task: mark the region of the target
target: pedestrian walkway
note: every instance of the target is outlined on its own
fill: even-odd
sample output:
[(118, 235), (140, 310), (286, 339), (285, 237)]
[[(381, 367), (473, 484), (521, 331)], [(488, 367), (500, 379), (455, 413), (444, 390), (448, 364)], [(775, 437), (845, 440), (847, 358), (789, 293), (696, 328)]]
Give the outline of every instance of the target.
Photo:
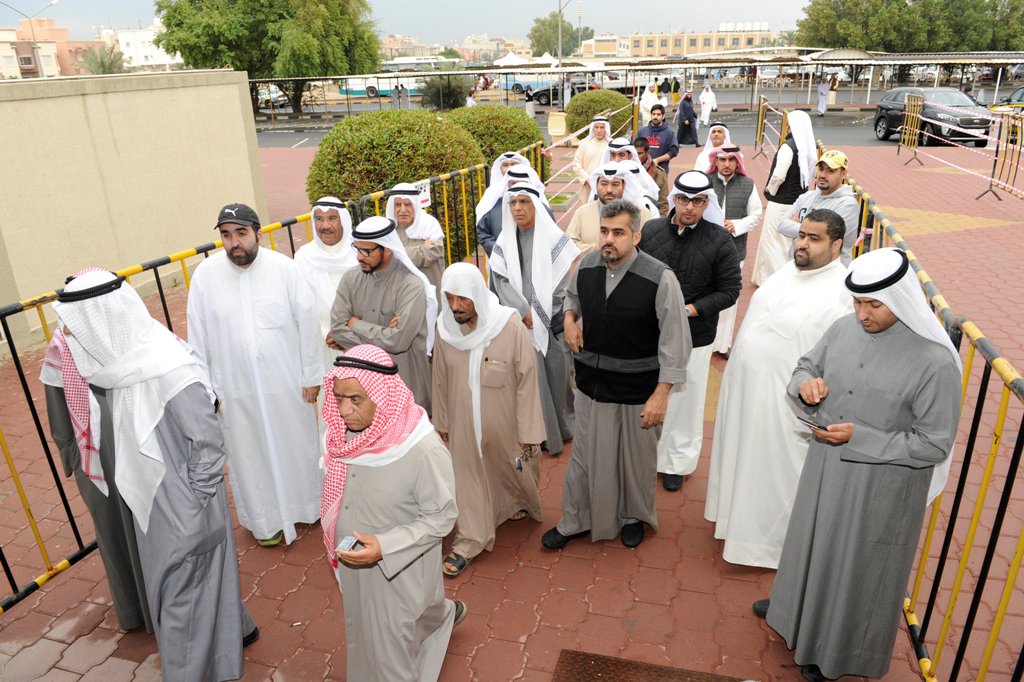
[[(575, 541), (559, 553), (542, 550), (539, 536), (560, 517), (562, 481), (571, 452), (543, 459), (541, 486), (545, 522), (507, 523), (499, 529), (494, 550), (475, 559), (458, 579), (446, 581), (447, 595), (466, 601), (470, 614), (453, 634), (442, 676), (443, 680), (548, 680), (563, 647), (757, 681), (802, 679), (782, 640), (751, 612), (751, 602), (768, 594), (774, 572), (731, 565), (721, 560), (721, 548), (703, 514), (712, 428), (708, 423), (700, 466), (678, 494), (657, 490), (660, 529), (632, 551), (617, 542)], [(1021, 205), (1017, 200), (973, 199), (983, 188), (980, 180), (932, 167), (904, 167), (894, 147), (847, 148), (853, 177), (870, 190), (907, 239), (955, 310), (972, 317), (1018, 367), (1024, 366), (1024, 295), (1015, 269), (1024, 255)], [(0, 617), (0, 680), (160, 680), (160, 664), (152, 636), (119, 632), (99, 557), (94, 553)], [(344, 680), (345, 656), (341, 597), (325, 558), (318, 526), (301, 528), (299, 539), (289, 547), (260, 548), (246, 530), (236, 528), (243, 596), (263, 635), (245, 653), (245, 680)], [(35, 512), (51, 551), (64, 557), (72, 543), (26, 409), (15, 399), (0, 404), (0, 422), (18, 462)], [(306, 212), (305, 175), (314, 149), (261, 149), (271, 217), (278, 218)], [(38, 557), (7, 473), (0, 475), (0, 540), (20, 584), (39, 574)], [(1024, 613), (1013, 613), (989, 679), (1007, 679), (1024, 636)], [(901, 631), (887, 680), (918, 680), (916, 658)], [(185, 291), (180, 287), (170, 292), (169, 302), (178, 332), (184, 334)], [(706, 419), (712, 420), (724, 358), (714, 356)], [(21, 395), (15, 375), (7, 365), (0, 367), (0, 389), (6, 397)], [(66, 488), (87, 539), (92, 532), (73, 483)], [(758, 186), (763, 185), (770, 160), (762, 158), (746, 163)], [(672, 163), (674, 174), (689, 167), (699, 150), (689, 148)], [(25, 355), (29, 376), (34, 378), (42, 352)], [(936, 153), (962, 156), (965, 163), (970, 151), (942, 148)], [(740, 309), (741, 316), (752, 291), (746, 277)], [(1016, 501), (1013, 514), (1024, 519), (1024, 500)], [(40, 408), (42, 392), (33, 384)], [(984, 602), (989, 615), (995, 604)]]

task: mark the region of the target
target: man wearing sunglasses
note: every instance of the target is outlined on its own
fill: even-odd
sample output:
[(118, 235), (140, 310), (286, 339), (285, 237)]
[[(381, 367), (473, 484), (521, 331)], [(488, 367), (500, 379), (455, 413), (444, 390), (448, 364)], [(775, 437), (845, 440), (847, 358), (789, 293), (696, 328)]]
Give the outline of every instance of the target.
[(648, 222), (643, 228), (640, 249), (666, 264), (677, 276), (685, 301), (693, 348), (687, 363), (685, 384), (676, 384), (670, 393), (664, 428), (658, 447), (658, 471), (663, 474), (663, 487), (670, 491), (679, 490), (685, 477), (695, 470), (703, 439), (704, 407), (711, 352), (720, 312), (737, 302), (741, 285), (739, 258), (731, 236), (724, 228), (725, 217), (708, 175), (700, 171), (687, 171), (677, 177), (669, 194), (670, 211), (668, 216)]
[(360, 223), (352, 232), (353, 244), (359, 267), (349, 270), (342, 276), (331, 312), (331, 335), (336, 344), (345, 351), (361, 344), (374, 344), (390, 354), (405, 384), (412, 390), (417, 404), (430, 412), (430, 371), (427, 358), (432, 349), (434, 326), (438, 309), (435, 288), (421, 271), (414, 266), (397, 233), (397, 222), (382, 216), (373, 216)]

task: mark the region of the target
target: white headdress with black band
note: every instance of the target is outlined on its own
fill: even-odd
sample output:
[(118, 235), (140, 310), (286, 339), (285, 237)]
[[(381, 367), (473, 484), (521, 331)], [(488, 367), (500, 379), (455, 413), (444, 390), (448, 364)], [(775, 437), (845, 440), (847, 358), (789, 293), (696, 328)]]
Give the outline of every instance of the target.
[(717, 198), (709, 176), (702, 171), (691, 170), (682, 173), (676, 178), (670, 191), (668, 198), (671, 213), (675, 211), (674, 204), (675, 197), (680, 195), (691, 199), (701, 195), (707, 196), (707, 207), (702, 216), (705, 221), (715, 224), (724, 228), (724, 212)]
[(501, 166), (510, 161), (514, 164), (524, 164), (529, 165), (529, 161), (523, 156), (516, 152), (509, 151), (502, 154), (493, 162), (490, 171), (489, 182), (475, 208), (477, 220), (483, 217), (493, 206), (499, 202), (507, 184), (504, 178), (505, 172)]
[(412, 224), (406, 228), (406, 234), (410, 239), (419, 240), (430, 239), (436, 241), (443, 241), (445, 236), (443, 231), (437, 219), (425, 212), (422, 207), (419, 189), (411, 183), (398, 183), (388, 193), (388, 198), (386, 208), (386, 216), (397, 222), (394, 206), (396, 198), (408, 199), (412, 202), (415, 217)]

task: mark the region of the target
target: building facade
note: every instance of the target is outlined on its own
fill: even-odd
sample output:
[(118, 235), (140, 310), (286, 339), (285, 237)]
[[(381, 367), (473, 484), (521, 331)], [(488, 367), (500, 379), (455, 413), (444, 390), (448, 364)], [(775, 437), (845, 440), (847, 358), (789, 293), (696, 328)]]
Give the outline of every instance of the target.
[(30, 20), (26, 19), (21, 20), (17, 33), (18, 39), (22, 41), (31, 41), (34, 35), (37, 41), (54, 43), (60, 76), (84, 75), (89, 73), (83, 61), (84, 54), (91, 48), (98, 50), (104, 46), (103, 41), (79, 41), (70, 39), (68, 29), (56, 26), (53, 20), (48, 18), (35, 18)]
[(96, 40), (109, 45), (115, 45), (123, 55), (126, 68), (131, 71), (168, 71), (183, 68), (183, 61), (179, 54), (170, 55), (156, 45), (154, 41), (157, 35), (163, 31), (163, 27), (158, 18), (151, 26), (133, 29), (103, 29)]
[(697, 54), (742, 50), (770, 46), (775, 38), (767, 23), (722, 23), (716, 31), (695, 32), (691, 31), (681, 31), (676, 33), (634, 34), (626, 36), (604, 35), (583, 42), (583, 58), (660, 58), (685, 57)]
[(57, 45), (52, 41), (33, 40), (21, 40), (15, 28), (0, 29), (0, 76), (5, 79), (51, 78), (61, 75), (59, 66)]

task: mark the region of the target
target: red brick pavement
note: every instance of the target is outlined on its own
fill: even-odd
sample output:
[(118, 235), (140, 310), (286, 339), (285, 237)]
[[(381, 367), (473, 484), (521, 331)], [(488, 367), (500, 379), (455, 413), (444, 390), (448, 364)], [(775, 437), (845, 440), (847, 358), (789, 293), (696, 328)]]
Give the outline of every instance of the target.
[[(448, 595), (467, 601), (471, 615), (453, 634), (442, 680), (547, 680), (563, 647), (753, 679), (794, 680), (801, 677), (782, 641), (750, 612), (750, 602), (767, 594), (773, 572), (726, 564), (702, 514), (712, 427), (709, 422), (701, 466), (679, 494), (657, 490), (660, 530), (633, 551), (614, 542), (574, 542), (559, 554), (541, 550), (539, 536), (560, 514), (561, 483), (569, 453), (542, 462), (542, 497), (546, 522), (507, 523), (499, 530), (494, 551), (476, 559), (459, 578), (446, 583)], [(1011, 231), (1021, 226), (1018, 200), (972, 199), (983, 187), (977, 179), (943, 171), (904, 169), (893, 148), (847, 148), (856, 178), (872, 192), (898, 225), (913, 224), (917, 233), (905, 235), (955, 309), (973, 317), (1018, 366), (1022, 366), (1020, 296), (1010, 264), (1019, 262), (1024, 242)], [(118, 630), (99, 557), (94, 554), (0, 617), (0, 677), (5, 680), (156, 680), (161, 674), (153, 638)], [(246, 680), (344, 679), (345, 656), (341, 598), (324, 558), (317, 527), (308, 527), (290, 547), (260, 549), (246, 531), (236, 528), (243, 596), (264, 636), (246, 651)], [(0, 368), (0, 391), (11, 397), (0, 406), (0, 419), (51, 555), (63, 558), (74, 545), (17, 384), (10, 364)], [(305, 212), (304, 176), (313, 150), (261, 149), (271, 216), (279, 218)], [(39, 573), (41, 563), (6, 473), (0, 479), (0, 541), (20, 584)], [(1006, 678), (1024, 636), (1024, 612), (1017, 591), (998, 644), (990, 678)], [(898, 639), (888, 680), (914, 680), (917, 663), (904, 635)], [(1024, 493), (1016, 493), (1003, 533), (1011, 543), (1024, 520)], [(986, 591), (978, 628), (987, 633), (999, 596)], [(73, 485), (67, 490), (85, 538), (92, 533)], [(183, 318), (185, 292), (177, 287), (168, 297), (175, 320)], [(1003, 577), (1014, 546), (1000, 544), (995, 574)], [(931, 233), (927, 228), (949, 218), (941, 213), (963, 216), (955, 228)], [(762, 159), (747, 162), (751, 173), (761, 185), (769, 163)], [(673, 164), (674, 171), (687, 168), (697, 153), (687, 148)], [(967, 658), (972, 666), (980, 660), (983, 637), (974, 638)], [(988, 498), (981, 528), (991, 528), (996, 490)], [(966, 582), (973, 588), (981, 554), (975, 551)], [(968, 152), (943, 148), (936, 153), (961, 162)], [(25, 356), (31, 378), (36, 375), (39, 352)], [(980, 465), (973, 465), (967, 489), (977, 490)], [(984, 429), (979, 456), (984, 457), (990, 441)], [(951, 564), (943, 581), (945, 594), (956, 566)], [(991, 406), (982, 421), (990, 431), (993, 422)], [(741, 313), (752, 290), (748, 283), (741, 298)], [(955, 611), (963, 613), (968, 597), (962, 597)], [(725, 359), (715, 356), (714, 367), (721, 371)], [(37, 406), (42, 393), (33, 377)], [(953, 650), (943, 653), (947, 666)]]

